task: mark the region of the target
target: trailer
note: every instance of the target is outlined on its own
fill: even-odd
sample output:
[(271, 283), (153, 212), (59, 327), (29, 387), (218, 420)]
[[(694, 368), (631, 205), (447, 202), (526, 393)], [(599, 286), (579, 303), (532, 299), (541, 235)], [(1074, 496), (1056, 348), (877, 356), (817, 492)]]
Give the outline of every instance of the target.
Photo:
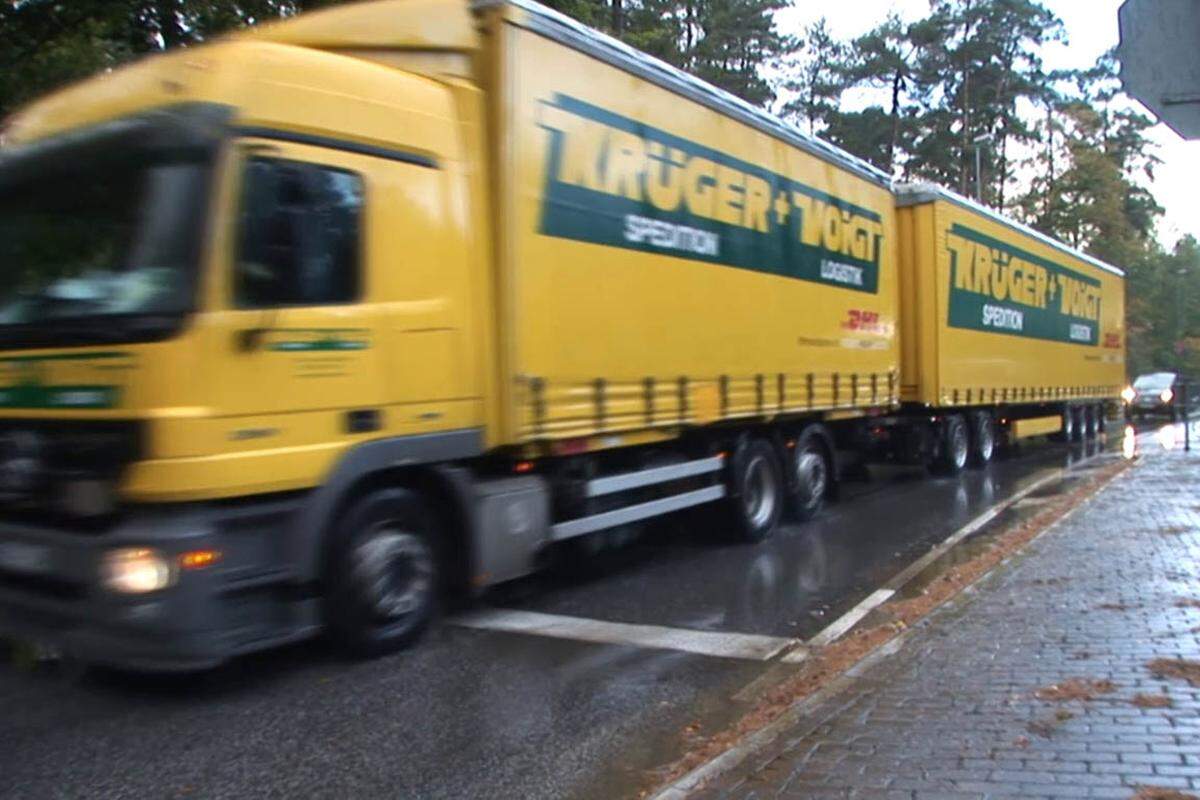
[[(990, 437), (989, 426), (1003, 436), (1020, 430), (1057, 433), (1069, 441), (1095, 437), (1116, 407), (1125, 381), (1125, 339), (1124, 277), (1122, 271), (938, 186), (929, 185), (897, 186), (898, 223), (901, 231), (901, 400), (907, 413), (920, 417), (932, 410), (962, 416), (972, 442), (972, 458), (980, 459), (977, 442)], [(1041, 418), (1044, 423), (1013, 426), (1014, 421)]]

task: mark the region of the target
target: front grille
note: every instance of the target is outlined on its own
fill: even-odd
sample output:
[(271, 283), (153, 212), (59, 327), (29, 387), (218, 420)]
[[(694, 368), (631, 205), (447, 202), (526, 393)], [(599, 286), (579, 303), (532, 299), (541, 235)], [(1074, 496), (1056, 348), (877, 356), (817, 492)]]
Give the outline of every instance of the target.
[(101, 525), (116, 513), (116, 488), (126, 468), (144, 453), (143, 426), (135, 421), (17, 420), (0, 420), (0, 516), (9, 519), (47, 523), (65, 522), (90, 528)]
[(4, 570), (0, 570), (0, 588), (5, 588), (58, 600), (70, 601), (82, 599), (85, 595), (85, 587), (79, 583), (57, 577), (28, 575)]

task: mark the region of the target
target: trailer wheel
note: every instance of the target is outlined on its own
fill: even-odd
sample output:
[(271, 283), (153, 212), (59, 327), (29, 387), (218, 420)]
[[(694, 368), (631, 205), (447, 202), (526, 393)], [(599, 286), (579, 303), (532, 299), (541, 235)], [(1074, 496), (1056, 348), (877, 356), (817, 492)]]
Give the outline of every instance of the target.
[(970, 437), (966, 423), (961, 415), (953, 414), (944, 418), (941, 428), (938, 446), (938, 454), (932, 465), (935, 471), (944, 474), (955, 474), (961, 471), (967, 464), (969, 455), (969, 443)]
[(733, 455), (729, 465), (727, 481), (728, 494), (726, 504), (736, 537), (741, 541), (756, 542), (772, 536), (781, 516), (785, 490), (781, 469), (774, 448), (762, 439), (752, 439), (740, 447)]
[(339, 646), (356, 657), (373, 657), (398, 650), (415, 640), (424, 632), (435, 612), (440, 570), (432, 540), (433, 520), (418, 495), (408, 489), (392, 488), (370, 493), (354, 502), (344, 515), (334, 534), (326, 609), (326, 619), (330, 635)]
[(985, 411), (971, 413), (969, 462), (972, 466), (981, 467), (990, 462), (994, 456), (996, 443), (995, 427), (992, 415)]
[(801, 432), (790, 454), (790, 467), (793, 471), (794, 489), (790, 494), (791, 505), (794, 516), (800, 521), (806, 521), (813, 518), (820, 512), (829, 488), (830, 466), (822, 441), (816, 430), (811, 427)]
[(1063, 408), (1061, 416), (1062, 423), (1059, 438), (1065, 442), (1070, 442), (1075, 440), (1076, 430), (1076, 416), (1073, 408), (1069, 406)]
[(1086, 406), (1082, 412), (1084, 417), (1083, 434), (1083, 438), (1087, 441), (1091, 441), (1096, 439), (1099, 433), (1098, 412), (1096, 406)]
[(1070, 412), (1074, 418), (1072, 424), (1072, 433), (1070, 441), (1079, 443), (1086, 439), (1087, 415), (1085, 407), (1080, 406), (1070, 409)]

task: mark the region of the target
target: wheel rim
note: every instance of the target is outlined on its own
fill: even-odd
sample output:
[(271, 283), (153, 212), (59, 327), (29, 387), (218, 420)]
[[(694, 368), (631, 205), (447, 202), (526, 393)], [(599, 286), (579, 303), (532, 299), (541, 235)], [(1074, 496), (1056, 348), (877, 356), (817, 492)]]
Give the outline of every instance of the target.
[(966, 463), (968, 451), (968, 441), (966, 429), (961, 423), (953, 426), (951, 433), (951, 438), (952, 456), (954, 465), (959, 468), (963, 467)]
[(433, 556), (428, 546), (420, 536), (386, 523), (375, 528), (354, 550), (352, 570), (353, 581), (359, 595), (375, 619), (383, 623), (395, 622), (411, 615), (424, 605), (433, 587), (434, 571)]
[(745, 488), (743, 495), (747, 517), (755, 529), (765, 527), (773, 516), (777, 499), (777, 488), (765, 456), (755, 455), (747, 466)]
[(982, 418), (979, 424), (978, 439), (979, 437), (979, 455), (982, 461), (990, 461), (994, 451), (994, 434), (991, 423), (988, 419)]
[(1065, 438), (1069, 439), (1072, 438), (1074, 431), (1074, 413), (1068, 409), (1063, 416), (1063, 430)]
[(802, 450), (797, 459), (797, 474), (800, 485), (803, 491), (807, 492), (806, 503), (810, 505), (823, 497), (826, 489), (827, 476), (824, 458), (818, 453), (810, 449)]

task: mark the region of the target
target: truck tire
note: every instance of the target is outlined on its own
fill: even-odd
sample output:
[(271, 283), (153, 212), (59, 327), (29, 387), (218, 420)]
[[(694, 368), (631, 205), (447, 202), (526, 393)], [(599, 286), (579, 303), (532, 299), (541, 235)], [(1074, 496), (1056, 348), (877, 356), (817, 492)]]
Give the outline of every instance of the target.
[(419, 638), (434, 616), (439, 588), (439, 566), (434, 547), (432, 518), (418, 494), (399, 487), (374, 491), (356, 500), (343, 514), (331, 540), (329, 586), (326, 601), (326, 622), (329, 634), (337, 645), (355, 657), (370, 658), (398, 650)]
[(961, 415), (953, 414), (945, 417), (940, 427), (937, 455), (932, 465), (934, 471), (941, 474), (951, 475), (961, 472), (968, 462), (970, 446), (970, 436), (966, 422)]
[(739, 446), (731, 458), (727, 474), (727, 495), (725, 502), (731, 528), (738, 541), (757, 542), (770, 537), (777, 527), (783, 510), (785, 487), (780, 466), (774, 448), (763, 439), (752, 439)]
[(1071, 408), (1070, 411), (1073, 416), (1071, 442), (1083, 442), (1086, 438), (1086, 432), (1087, 418), (1086, 409), (1080, 406)]
[(1064, 442), (1071, 442), (1075, 440), (1076, 430), (1076, 416), (1073, 408), (1069, 406), (1063, 408), (1061, 416), (1062, 424), (1060, 433), (1058, 438)]
[(815, 517), (821, 510), (830, 485), (831, 466), (823, 443), (815, 428), (810, 427), (801, 432), (789, 455), (789, 466), (792, 471), (793, 488), (789, 495), (792, 512), (795, 518), (800, 521), (806, 521)]
[(1097, 437), (1099, 432), (1098, 413), (1097, 407), (1093, 406), (1088, 406), (1083, 409), (1084, 420), (1083, 433), (1085, 441), (1094, 441)]
[(985, 411), (980, 411), (970, 414), (970, 441), (969, 462), (972, 467), (983, 467), (991, 461), (994, 455), (996, 445), (994, 421), (991, 414)]

